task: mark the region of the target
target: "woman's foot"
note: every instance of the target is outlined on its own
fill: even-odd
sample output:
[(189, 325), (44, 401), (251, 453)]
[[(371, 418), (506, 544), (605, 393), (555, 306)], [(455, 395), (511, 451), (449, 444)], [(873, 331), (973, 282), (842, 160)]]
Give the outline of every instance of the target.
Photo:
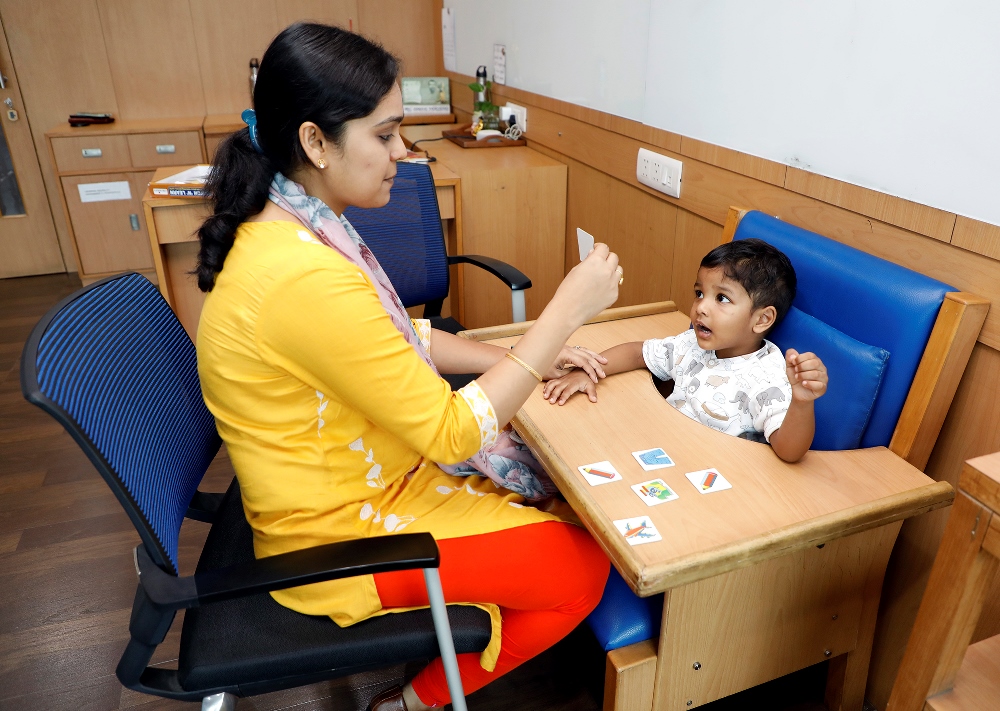
[(368, 711), (429, 711), (430, 707), (423, 703), (415, 693), (410, 683), (403, 687), (393, 687), (382, 692), (373, 698), (368, 707)]

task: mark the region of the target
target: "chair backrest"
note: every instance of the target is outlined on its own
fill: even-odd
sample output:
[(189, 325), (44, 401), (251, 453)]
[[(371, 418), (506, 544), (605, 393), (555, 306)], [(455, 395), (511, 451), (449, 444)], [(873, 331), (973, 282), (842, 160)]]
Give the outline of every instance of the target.
[(221, 445), (213, 417), (203, 402), (193, 343), (155, 286), (140, 274), (130, 273), (101, 280), (67, 297), (48, 312), (32, 331), (21, 357), (21, 385), (25, 397), (51, 414), (67, 429), (95, 465), (131, 518), (151, 559), (165, 570), (177, 573), (178, 534), (188, 506), (206, 470)]
[(946, 293), (958, 291), (947, 284), (757, 211), (749, 211), (739, 221), (733, 239), (758, 238), (775, 246), (787, 255), (795, 268), (798, 284), (794, 307), (864, 344), (884, 349), (889, 355), (873, 406), (860, 442), (861, 447), (889, 445)]
[(397, 171), (388, 203), (380, 208), (346, 208), (345, 215), (376, 256), (406, 308), (446, 298), (449, 288), (449, 272), (444, 236), (433, 177), (427, 164), (397, 163)]

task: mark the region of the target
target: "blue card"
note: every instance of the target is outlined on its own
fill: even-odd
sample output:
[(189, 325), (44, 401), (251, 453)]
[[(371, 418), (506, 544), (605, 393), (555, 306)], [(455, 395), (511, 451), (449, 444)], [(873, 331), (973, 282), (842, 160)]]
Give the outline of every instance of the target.
[(674, 466), (674, 462), (661, 447), (652, 449), (633, 452), (633, 456), (645, 471), (651, 471), (663, 468)]

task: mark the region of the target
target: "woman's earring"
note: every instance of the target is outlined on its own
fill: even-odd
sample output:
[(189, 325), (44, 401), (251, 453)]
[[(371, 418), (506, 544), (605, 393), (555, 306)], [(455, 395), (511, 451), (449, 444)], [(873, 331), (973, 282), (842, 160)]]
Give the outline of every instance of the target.
[(317, 167), (320, 169), (325, 169), (327, 166), (325, 159), (320, 158), (317, 163)]

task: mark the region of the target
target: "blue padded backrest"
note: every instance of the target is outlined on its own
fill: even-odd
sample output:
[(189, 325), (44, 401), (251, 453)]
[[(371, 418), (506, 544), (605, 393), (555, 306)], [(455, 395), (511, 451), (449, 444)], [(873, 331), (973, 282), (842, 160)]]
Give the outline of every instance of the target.
[(446, 249), (433, 177), (427, 164), (396, 163), (397, 171), (388, 204), (380, 208), (346, 208), (345, 215), (375, 255), (406, 307), (424, 304), (447, 296), (449, 288), (449, 274)]
[(153, 560), (177, 572), (178, 533), (189, 503), (220, 445), (214, 419), (202, 400), (194, 345), (157, 288), (141, 275), (131, 273), (103, 280), (74, 294), (51, 311), (35, 328), (22, 357), (22, 385), (26, 396), (58, 418), (80, 444), (126, 508)]
[(586, 618), (588, 624), (604, 651), (609, 651), (658, 636), (661, 622), (664, 595), (660, 594), (643, 599), (633, 593), (616, 569), (612, 566), (601, 600), (596, 608)]
[(861, 441), (861, 447), (888, 446), (945, 294), (956, 290), (951, 286), (833, 240), (794, 226), (757, 211), (745, 213), (733, 239), (759, 238), (775, 246), (788, 256), (796, 271), (798, 289), (794, 304), (799, 309), (862, 343), (884, 349), (890, 356), (870, 419)]
[(858, 448), (873, 410), (890, 354), (883, 349), (865, 344), (858, 341), (793, 306), (777, 328), (767, 337), (785, 353), (791, 347), (800, 353), (813, 352), (819, 356), (827, 369), (830, 384), (825, 395), (815, 402), (815, 434), (811, 448), (817, 450), (841, 450)]

